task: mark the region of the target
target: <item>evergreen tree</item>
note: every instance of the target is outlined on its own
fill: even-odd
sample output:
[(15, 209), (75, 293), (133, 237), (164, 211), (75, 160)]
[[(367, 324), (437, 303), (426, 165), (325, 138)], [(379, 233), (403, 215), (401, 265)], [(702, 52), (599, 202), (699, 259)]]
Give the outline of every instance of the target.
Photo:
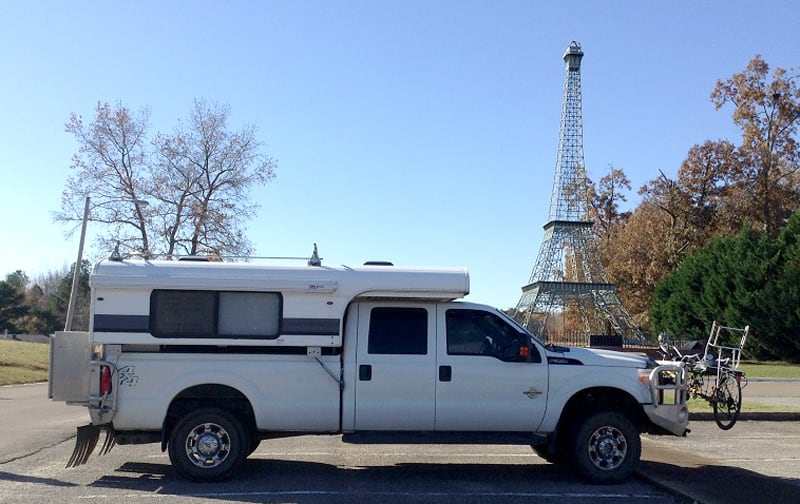
[(11, 333), (20, 332), (17, 323), (28, 311), (28, 307), (24, 303), (24, 295), (14, 284), (6, 281), (0, 281), (0, 332), (7, 331)]
[[(790, 220), (778, 239), (772, 239), (765, 233), (757, 233), (747, 226), (735, 237), (718, 236), (705, 247), (684, 260), (681, 265), (663, 279), (656, 287), (650, 317), (655, 327), (689, 339), (705, 339), (712, 321), (716, 320), (724, 325), (741, 327), (747, 325), (751, 327), (750, 337), (745, 348), (745, 357), (800, 361), (800, 287), (797, 280), (800, 276), (800, 211)], [(738, 343), (730, 340), (727, 344)]]

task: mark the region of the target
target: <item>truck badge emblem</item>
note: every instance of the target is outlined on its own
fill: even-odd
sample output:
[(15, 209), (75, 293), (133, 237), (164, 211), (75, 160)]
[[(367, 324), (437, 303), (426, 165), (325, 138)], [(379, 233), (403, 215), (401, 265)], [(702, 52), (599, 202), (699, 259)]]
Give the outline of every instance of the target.
[(529, 397), (527, 398), (534, 399), (541, 395), (542, 393), (543, 392), (539, 391), (533, 387), (532, 387), (526, 391), (522, 393), (527, 396)]

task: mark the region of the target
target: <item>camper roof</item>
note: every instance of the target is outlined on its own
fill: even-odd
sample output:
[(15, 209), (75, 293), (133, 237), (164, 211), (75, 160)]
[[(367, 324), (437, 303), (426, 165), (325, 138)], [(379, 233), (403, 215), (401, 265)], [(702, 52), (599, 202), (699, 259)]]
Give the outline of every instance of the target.
[(450, 300), (465, 296), (469, 293), (469, 276), (466, 268), (438, 268), (402, 267), (386, 265), (344, 266), (282, 266), (247, 263), (223, 263), (219, 262), (126, 260), (122, 261), (102, 261), (96, 265), (91, 280), (92, 287), (110, 288), (195, 289), (332, 293), (352, 299), (356, 297), (396, 297)]

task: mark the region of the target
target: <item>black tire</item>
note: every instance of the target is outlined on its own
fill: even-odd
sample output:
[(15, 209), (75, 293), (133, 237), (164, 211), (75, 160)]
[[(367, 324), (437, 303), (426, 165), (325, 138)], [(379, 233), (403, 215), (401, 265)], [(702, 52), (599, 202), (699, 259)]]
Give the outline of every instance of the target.
[(582, 477), (591, 483), (598, 484), (613, 484), (625, 481), (632, 475), (641, 456), (641, 443), (639, 431), (631, 420), (623, 414), (609, 411), (599, 411), (576, 423), (570, 439), (570, 455), (575, 468)]
[(722, 377), (712, 403), (714, 417), (718, 427), (724, 430), (728, 430), (732, 428), (737, 421), (741, 408), (741, 385), (740, 381), (736, 379), (734, 375), (730, 374)]
[(226, 411), (216, 408), (200, 408), (188, 413), (179, 420), (169, 437), (169, 456), (172, 464), (181, 476), (192, 481), (209, 482), (229, 479), (245, 459), (251, 446), (250, 437), (239, 419)]
[(260, 445), (261, 441), (260, 437), (256, 434), (258, 433), (253, 433), (250, 437), (250, 445), (248, 449), (247, 456), (248, 456), (255, 452)]

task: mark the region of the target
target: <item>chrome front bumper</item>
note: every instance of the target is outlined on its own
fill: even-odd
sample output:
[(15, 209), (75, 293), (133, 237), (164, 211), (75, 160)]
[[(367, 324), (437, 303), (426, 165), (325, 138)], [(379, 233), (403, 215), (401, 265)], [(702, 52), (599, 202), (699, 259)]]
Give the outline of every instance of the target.
[(681, 363), (671, 363), (658, 366), (651, 371), (649, 378), (649, 382), (652, 404), (643, 406), (645, 412), (652, 423), (678, 436), (684, 436), (688, 431), (688, 408), (686, 403), (688, 398), (687, 371)]

